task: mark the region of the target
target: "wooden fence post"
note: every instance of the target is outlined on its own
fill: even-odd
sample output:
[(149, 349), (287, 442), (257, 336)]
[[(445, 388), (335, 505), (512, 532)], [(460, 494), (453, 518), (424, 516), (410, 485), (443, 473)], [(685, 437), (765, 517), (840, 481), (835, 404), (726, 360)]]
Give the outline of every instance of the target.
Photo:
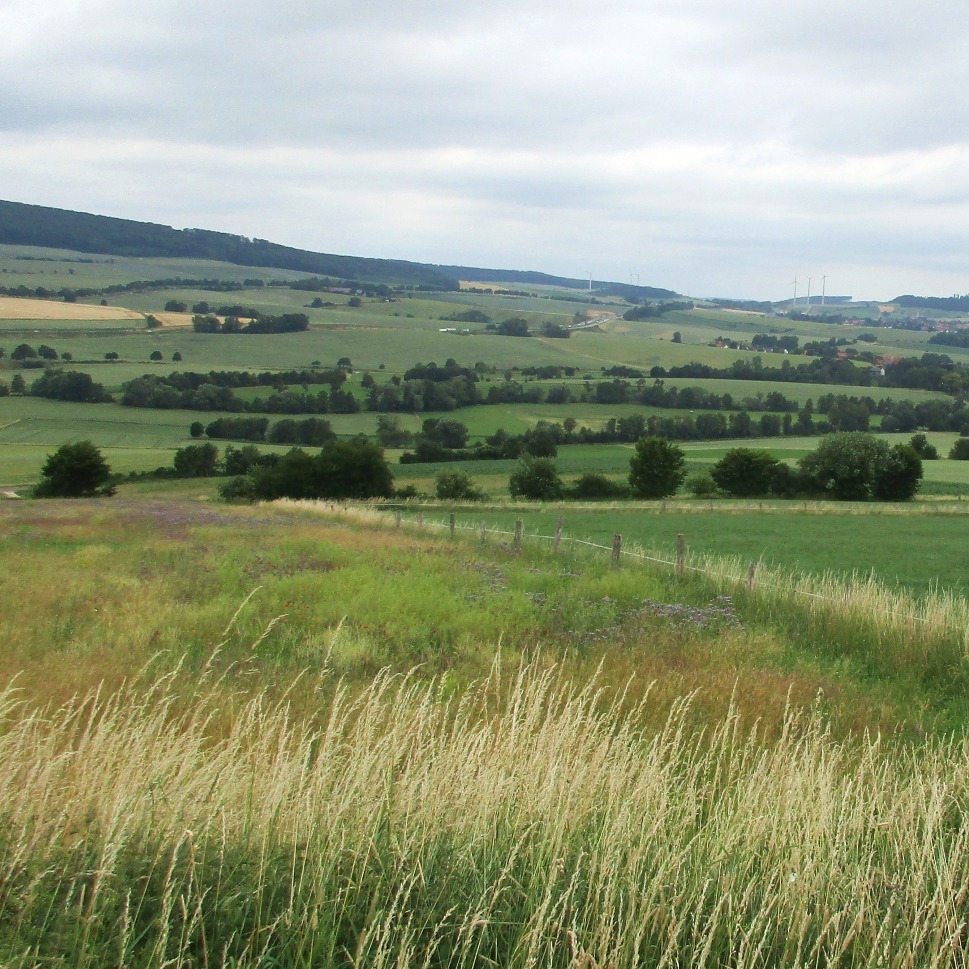
[(485, 542), (486, 534), (486, 528), (485, 523), (486, 522), (482, 521), (480, 527), (480, 539), (483, 544)]
[(685, 540), (684, 536), (681, 532), (677, 537), (676, 568), (676, 572), (677, 578), (683, 578), (685, 567)]
[(456, 533), (456, 524), (455, 513), (451, 512), (449, 519), (449, 526), (450, 534), (451, 538), (454, 538)]
[(401, 528), (402, 516), (401, 511), (397, 509), (396, 514), (396, 528), (399, 529)]
[(614, 567), (618, 567), (620, 563), (622, 539), (620, 534), (615, 534), (613, 539), (612, 554), (612, 564)]
[(559, 517), (556, 524), (555, 533), (553, 544), (553, 551), (557, 552), (558, 549), (561, 542), (564, 523), (564, 518)]
[(748, 592), (753, 591), (755, 584), (757, 569), (757, 562), (752, 562), (749, 567), (747, 574), (746, 587)]
[(418, 528), (422, 531), (424, 524), (424, 515), (422, 510), (418, 514)]
[(523, 521), (519, 519), (515, 521), (514, 543), (514, 547), (517, 551), (521, 549)]

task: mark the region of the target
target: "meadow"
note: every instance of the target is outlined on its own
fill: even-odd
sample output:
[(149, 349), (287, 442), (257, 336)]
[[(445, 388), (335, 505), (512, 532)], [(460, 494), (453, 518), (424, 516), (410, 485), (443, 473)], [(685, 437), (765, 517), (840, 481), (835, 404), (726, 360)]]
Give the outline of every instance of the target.
[(5, 677), (0, 792), (0, 957), (6, 966), (279, 966), (889, 966), (961, 965), (969, 862), (965, 820), (965, 604), (936, 599), (915, 620), (890, 618), (904, 602), (870, 587), (850, 605), (833, 585), (812, 605), (767, 582), (751, 591), (733, 580), (626, 561), (616, 570), (596, 551), (448, 535), (352, 509), (291, 505), (238, 508), (181, 500), (0, 504), (0, 563), (10, 601), (31, 602), (1, 618)]
[[(217, 501), (218, 479), (126, 481), (110, 500), (0, 501), (0, 819), (0, 965), (15, 967), (319, 967), (624, 969), (628, 967), (963, 967), (969, 893), (967, 560), (960, 537), (969, 511), (969, 461), (926, 461), (923, 497), (907, 506), (708, 500), (541, 505), (508, 500), (509, 461), (393, 466), (396, 482), (430, 493), (440, 469), (467, 469), (488, 499), (473, 506), (414, 499), (381, 508), (314, 503), (237, 506)], [(621, 313), (621, 305), (583, 303), (583, 293), (538, 289), (528, 297), (428, 293), (350, 307), (346, 293), (313, 310), (308, 292), (264, 287), (226, 294), (182, 288), (34, 309), (37, 315), (0, 319), (0, 348), (46, 341), (113, 391), (145, 371), (296, 368), (351, 357), (353, 391), (367, 370), (380, 380), (428, 360), (498, 368), (559, 363), (597, 380), (602, 366), (750, 360), (752, 353), (707, 347), (713, 336), (790, 330), (811, 340), (847, 330), (708, 308), (677, 312), (657, 321), (609, 320), (566, 341), (441, 333), (446, 317), (463, 308), (563, 323), (581, 309)], [(189, 425), (217, 414), (63, 403), (18, 395), (0, 398), (0, 485), (31, 486), (49, 452), (67, 440), (92, 439), (117, 472), (152, 470), (190, 441)], [(299, 274), (174, 260), (130, 260), (0, 246), (0, 283), (58, 288), (152, 278), (293, 279)], [(246, 303), (271, 313), (307, 311), (310, 331), (276, 337), (194, 334), (185, 315), (163, 313), (166, 300)], [(645, 408), (574, 404), (477, 407), (449, 413), (478, 437), (570, 417), (591, 427)], [(555, 460), (566, 480), (592, 470), (625, 478), (630, 446), (564, 446)], [(690, 443), (688, 469), (705, 469), (740, 442), (792, 462), (810, 452), (818, 438)], [(802, 403), (827, 391), (923, 400), (925, 392), (710, 380), (708, 389), (744, 396), (778, 389)], [(878, 348), (923, 352), (928, 334), (877, 328)], [(326, 415), (339, 435), (375, 432), (376, 414)], [(677, 535), (687, 540), (682, 575), (673, 567)], [(944, 455), (958, 435), (928, 434)], [(613, 535), (623, 535), (620, 562), (609, 561)], [(145, 313), (161, 313), (165, 326), (148, 331)], [(410, 431), (427, 415), (400, 415)], [(787, 358), (757, 354), (767, 368)]]

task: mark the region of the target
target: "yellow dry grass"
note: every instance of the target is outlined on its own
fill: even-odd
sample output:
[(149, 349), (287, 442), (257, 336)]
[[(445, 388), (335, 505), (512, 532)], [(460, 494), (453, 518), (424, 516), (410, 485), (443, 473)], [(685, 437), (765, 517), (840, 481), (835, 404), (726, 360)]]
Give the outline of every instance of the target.
[(123, 307), (92, 305), (79, 303), (66, 303), (62, 301), (32, 299), (13, 297), (0, 297), (0, 319), (35, 320), (144, 320), (144, 314)]
[(169, 328), (188, 327), (192, 326), (192, 313), (164, 312), (157, 312), (153, 314), (164, 326)]

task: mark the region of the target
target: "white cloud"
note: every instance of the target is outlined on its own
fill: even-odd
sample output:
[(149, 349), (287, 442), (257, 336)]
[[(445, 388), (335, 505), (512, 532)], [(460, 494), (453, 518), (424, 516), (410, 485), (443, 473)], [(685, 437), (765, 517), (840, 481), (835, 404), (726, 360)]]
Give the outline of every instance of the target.
[(969, 26), (961, 0), (935, 0), (891, 9), (874, 0), (748, 0), (742, 5), (723, 0), (494, 0), (489, 4), (446, 0), (238, 2), (228, 9), (181, 0), (52, 0), (44, 5), (6, 0), (0, 46), (0, 170), (4, 197), (181, 225), (201, 225), (332, 251), (628, 278), (631, 271), (652, 284), (728, 295), (785, 296), (794, 272), (830, 274), (856, 295), (885, 296), (924, 285), (965, 291), (966, 244), (961, 240), (969, 196), (969, 89), (964, 54)]

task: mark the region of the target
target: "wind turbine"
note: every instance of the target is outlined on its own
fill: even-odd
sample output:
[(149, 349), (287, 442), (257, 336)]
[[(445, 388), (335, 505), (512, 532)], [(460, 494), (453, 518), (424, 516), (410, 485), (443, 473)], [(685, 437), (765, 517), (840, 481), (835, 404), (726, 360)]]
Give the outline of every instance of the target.
[(796, 274), (793, 283), (793, 307), (796, 308), (797, 304), (797, 288), (798, 280)]
[(821, 305), (823, 310), (825, 305), (826, 283), (826, 275), (822, 275), (822, 290)]
[(810, 312), (811, 298), (811, 281), (812, 279), (809, 275), (807, 285), (807, 312)]

